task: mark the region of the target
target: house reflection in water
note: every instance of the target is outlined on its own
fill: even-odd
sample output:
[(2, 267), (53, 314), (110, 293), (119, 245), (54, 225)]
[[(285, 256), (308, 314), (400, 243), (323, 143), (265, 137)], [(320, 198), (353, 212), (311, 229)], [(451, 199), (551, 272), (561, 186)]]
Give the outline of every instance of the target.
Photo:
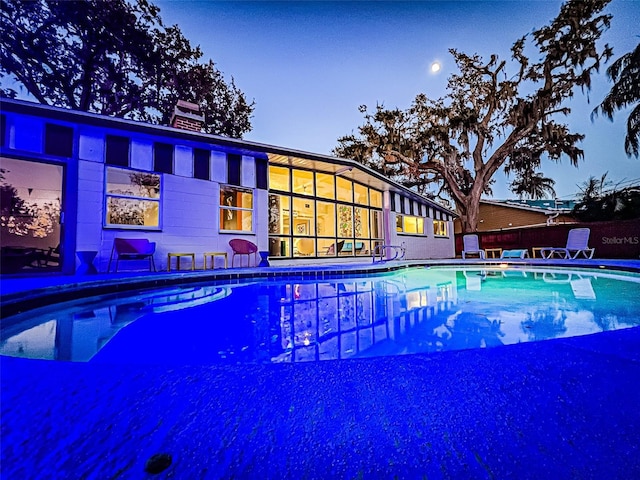
[(319, 281), (268, 281), (215, 286), (197, 286), (142, 292), (126, 297), (110, 296), (50, 307), (48, 311), (3, 319), (0, 354), (23, 357), (116, 363), (227, 364), (314, 361), (418, 353), (486, 347), (586, 334), (638, 325), (637, 306), (640, 282), (601, 276), (551, 274), (532, 271), (505, 272), (501, 269), (476, 271), (448, 268), (416, 268), (373, 276)]
[[(367, 281), (350, 281), (339, 283), (319, 283), (289, 284), (283, 287), (280, 303), (280, 317), (282, 353), (271, 360), (282, 362), (291, 362), (338, 359), (373, 356), (394, 355), (437, 349), (442, 340), (434, 333), (426, 342), (430, 345), (424, 345), (426, 330), (432, 330), (441, 323), (440, 317), (445, 313), (452, 313), (457, 302), (455, 282), (455, 272), (451, 272), (451, 280), (437, 285), (414, 288), (406, 284), (407, 277)], [(417, 338), (421, 338), (421, 345), (416, 345)]]

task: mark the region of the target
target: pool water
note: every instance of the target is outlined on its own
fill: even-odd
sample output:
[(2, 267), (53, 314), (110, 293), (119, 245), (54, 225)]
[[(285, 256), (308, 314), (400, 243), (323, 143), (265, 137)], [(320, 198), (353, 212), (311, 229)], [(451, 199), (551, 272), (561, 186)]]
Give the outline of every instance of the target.
[(297, 362), (397, 355), (490, 347), (590, 334), (640, 325), (640, 313), (637, 306), (640, 295), (640, 275), (602, 270), (531, 268), (504, 268), (417, 267), (364, 277), (316, 281), (270, 280), (237, 284), (198, 285), (91, 298), (51, 306), (4, 319), (0, 337), (0, 355), (69, 361), (138, 364), (205, 364)]

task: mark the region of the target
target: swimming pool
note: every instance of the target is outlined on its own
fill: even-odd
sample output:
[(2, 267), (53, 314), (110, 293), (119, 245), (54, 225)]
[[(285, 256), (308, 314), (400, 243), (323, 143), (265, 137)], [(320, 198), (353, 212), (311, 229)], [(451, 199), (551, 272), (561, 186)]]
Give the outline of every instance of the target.
[(217, 282), (141, 291), (136, 293), (103, 295), (45, 307), (4, 319), (0, 343), (0, 354), (9, 356), (82, 362), (132, 364), (231, 364), (284, 363), (386, 356), (493, 347), (518, 343), (584, 335), (640, 325), (637, 301), (640, 295), (640, 274), (588, 269), (545, 268), (533, 266), (484, 266), (415, 267), (363, 276), (317, 280), (274, 278), (239, 283)]

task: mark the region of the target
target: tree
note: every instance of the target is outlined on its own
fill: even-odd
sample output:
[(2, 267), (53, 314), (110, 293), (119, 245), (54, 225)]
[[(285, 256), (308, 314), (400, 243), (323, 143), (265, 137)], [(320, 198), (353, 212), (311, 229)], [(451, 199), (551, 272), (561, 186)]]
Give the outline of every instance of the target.
[(574, 207), (572, 213), (576, 218), (584, 222), (595, 221), (602, 221), (623, 220), (632, 219), (640, 217), (640, 189), (637, 187), (631, 187), (620, 189), (616, 187), (609, 189), (612, 185), (606, 180), (607, 172), (599, 179), (592, 176), (581, 186), (581, 195), (578, 202)]
[(627, 132), (625, 140), (625, 150), (628, 156), (639, 157), (640, 137), (640, 43), (633, 52), (629, 52), (618, 59), (607, 68), (607, 75), (615, 84), (600, 105), (593, 110), (592, 119), (600, 112), (612, 120), (614, 111), (635, 105), (627, 120)]
[(201, 63), (202, 51), (190, 44), (177, 26), (165, 27), (159, 15), (159, 9), (146, 0), (78, 1), (38, 0), (31, 2), (3, 0), (0, 24), (3, 34), (0, 38), (0, 79), (3, 94), (15, 97), (17, 92), (9, 85), (13, 81), (41, 103), (114, 116), (167, 124), (178, 98), (199, 104), (205, 116), (207, 132), (239, 137), (251, 129), (250, 118), (254, 107), (232, 81), (228, 84), (212, 62)]
[(534, 172), (527, 175), (527, 174), (518, 173), (516, 178), (510, 185), (512, 191), (521, 199), (525, 197), (532, 199), (536, 199), (545, 198), (546, 193), (555, 198), (555, 191), (553, 187), (555, 185), (555, 181), (551, 178), (545, 177), (539, 172)]
[[(573, 96), (575, 88), (589, 89), (591, 76), (612, 53), (607, 45), (599, 53), (596, 42), (610, 23), (610, 16), (601, 13), (610, 0), (570, 1), (562, 6), (559, 14), (549, 25), (533, 32), (529, 43), (526, 36), (521, 38), (511, 47), (512, 61), (517, 70), (513, 76), (507, 77), (507, 62), (492, 54), (487, 62), (477, 55), (469, 55), (450, 49), (460, 73), (449, 78), (447, 96), (433, 101), (424, 94), (418, 94), (408, 110), (387, 110), (380, 104), (372, 114), (361, 107), (366, 122), (358, 128), (358, 133), (339, 138), (335, 154), (356, 159), (410, 186), (421, 188), (435, 184), (455, 201), (464, 233), (477, 230), (481, 194), (490, 192), (494, 174), (502, 167), (506, 173), (520, 174), (514, 186), (529, 191), (528, 181), (543, 178), (537, 172), (544, 157), (557, 162), (565, 155), (575, 167), (584, 154), (576, 145), (584, 136), (573, 133), (559, 119), (571, 111), (563, 103)], [(540, 59), (535, 61), (525, 54), (525, 46), (538, 51)]]

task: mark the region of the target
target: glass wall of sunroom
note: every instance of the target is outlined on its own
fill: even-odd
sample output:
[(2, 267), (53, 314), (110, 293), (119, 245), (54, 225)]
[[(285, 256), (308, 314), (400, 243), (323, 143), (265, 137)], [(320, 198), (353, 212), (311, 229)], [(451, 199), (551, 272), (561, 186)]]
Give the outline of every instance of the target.
[(377, 244), (383, 244), (382, 207), (382, 192), (334, 174), (279, 165), (269, 165), (269, 253), (270, 257), (305, 258), (369, 256)]

